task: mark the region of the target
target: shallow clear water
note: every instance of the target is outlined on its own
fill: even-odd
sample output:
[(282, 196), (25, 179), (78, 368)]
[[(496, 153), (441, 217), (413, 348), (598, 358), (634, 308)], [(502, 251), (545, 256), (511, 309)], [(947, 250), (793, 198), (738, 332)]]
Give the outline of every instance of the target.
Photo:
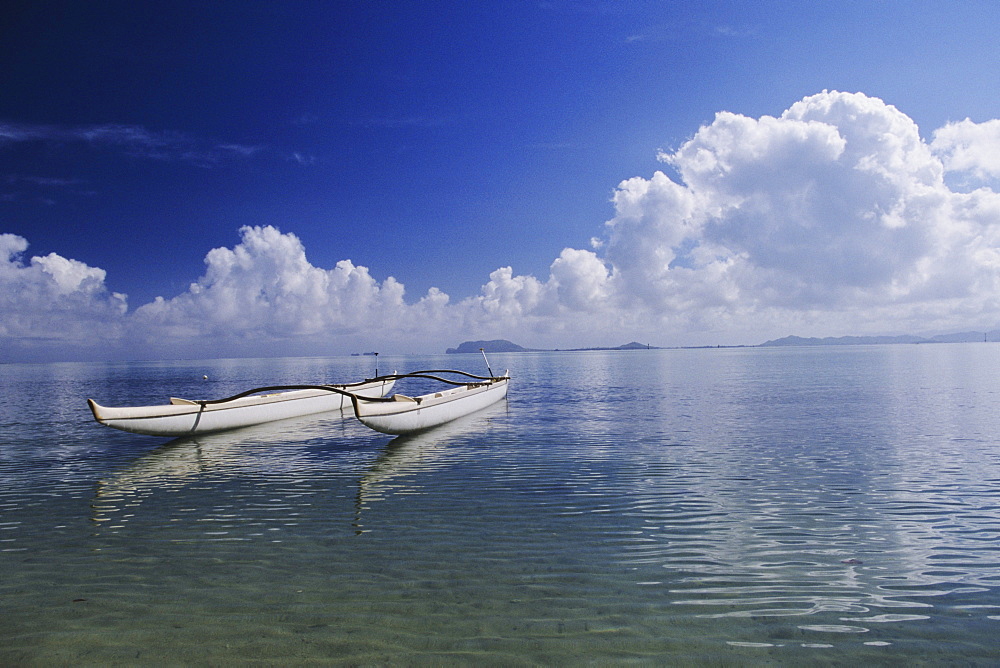
[[(492, 355), (493, 370), (510, 367), (514, 379), (508, 401), (427, 434), (393, 440), (338, 415), (322, 415), (174, 442), (118, 432), (93, 423), (84, 400), (89, 396), (109, 405), (160, 403), (168, 396), (216, 398), (263, 384), (352, 381), (371, 374), (372, 358), (237, 360), (114, 364), (0, 365), (0, 664), (287, 663), (527, 665), (531, 664), (996, 663), (1000, 657), (1000, 479), (1000, 347), (990, 344), (908, 346), (685, 350)], [(379, 358), (382, 371), (454, 367), (482, 373), (482, 359), (471, 356)]]

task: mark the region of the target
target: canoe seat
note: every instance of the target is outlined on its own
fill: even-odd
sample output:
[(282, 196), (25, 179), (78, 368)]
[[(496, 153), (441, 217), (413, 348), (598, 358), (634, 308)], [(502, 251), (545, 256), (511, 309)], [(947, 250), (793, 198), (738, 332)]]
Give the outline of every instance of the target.
[(404, 401), (415, 402), (418, 401), (414, 398), (406, 395), (398, 394), (393, 394), (393, 401)]
[(175, 397), (171, 397), (169, 402), (173, 405), (198, 405), (198, 402)]

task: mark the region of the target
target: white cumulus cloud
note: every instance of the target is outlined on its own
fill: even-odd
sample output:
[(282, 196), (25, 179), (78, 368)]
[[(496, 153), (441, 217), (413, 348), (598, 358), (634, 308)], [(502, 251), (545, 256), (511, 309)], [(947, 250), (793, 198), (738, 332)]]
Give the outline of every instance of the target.
[(18, 355), (31, 357), (41, 348), (79, 349), (99, 346), (118, 340), (127, 308), (126, 295), (109, 292), (105, 284), (105, 271), (53, 253), (43, 257), (32, 257), (26, 265), (22, 257), (28, 247), (28, 240), (13, 234), (0, 234), (0, 337), (4, 342), (4, 357), (16, 359)]
[(391, 277), (380, 283), (369, 274), (368, 269), (344, 259), (328, 270), (313, 266), (307, 259), (303, 245), (293, 233), (284, 234), (272, 226), (241, 228), (241, 243), (232, 249), (216, 247), (206, 255), (206, 273), (184, 293), (169, 299), (160, 298), (137, 309), (132, 318), (133, 336), (179, 340), (208, 337), (217, 341), (236, 340), (276, 341), (300, 338), (316, 340), (373, 331), (407, 331), (413, 327), (411, 315), (439, 308), (442, 300), (439, 293), (429, 294), (418, 306), (408, 307), (403, 301), (404, 287)]
[(995, 261), (1000, 220), (996, 215), (997, 194), (984, 188), (968, 195), (951, 191), (945, 183), (939, 148), (924, 143), (914, 121), (876, 97), (824, 91), (795, 103), (779, 117), (750, 118), (724, 111), (679, 148), (660, 157), (678, 172), (679, 183), (662, 174), (622, 182), (615, 196), (616, 216), (610, 221), (607, 254), (631, 295), (640, 296), (651, 312), (659, 312), (663, 320), (718, 330), (776, 332), (786, 322), (831, 334), (854, 333), (851, 328), (886, 331), (1000, 325), (1000, 313), (989, 310), (997, 280)]
[[(908, 115), (881, 100), (864, 95), (825, 91), (793, 103), (782, 115), (754, 118), (723, 111), (680, 146), (659, 156), (671, 169), (623, 180), (613, 194), (614, 214), (590, 250), (566, 248), (552, 262), (547, 276), (518, 275), (511, 266), (493, 269), (477, 294), (457, 301), (435, 288), (413, 300), (392, 276), (380, 280), (346, 258), (328, 269), (312, 265), (298, 236), (272, 226), (242, 227), (238, 245), (208, 251), (205, 272), (181, 294), (149, 302), (127, 315), (124, 296), (107, 292), (104, 271), (54, 254), (21, 261), (28, 241), (14, 235), (0, 235), (0, 333), (9, 340), (61, 339), (118, 341), (122, 348), (152, 357), (173, 349), (195, 354), (263, 354), (338, 353), (362, 349), (438, 352), (467, 338), (508, 338), (532, 347), (615, 345), (634, 339), (661, 345), (752, 343), (787, 334), (812, 335), (927, 333), (1000, 328), (1000, 197), (988, 183), (1000, 173), (996, 159), (1000, 121), (952, 123), (937, 131), (928, 144)], [(974, 189), (954, 190), (948, 180), (958, 173), (980, 181)]]
[(1000, 118), (977, 124), (968, 119), (963, 121), (951, 123), (935, 131), (931, 147), (941, 158), (947, 170), (953, 172), (965, 172), (981, 181), (988, 181), (1000, 178)]

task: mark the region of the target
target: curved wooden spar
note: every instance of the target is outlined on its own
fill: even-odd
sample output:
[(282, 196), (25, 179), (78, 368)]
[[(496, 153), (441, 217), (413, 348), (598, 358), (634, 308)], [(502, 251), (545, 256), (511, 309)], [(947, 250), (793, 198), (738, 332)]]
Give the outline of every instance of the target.
[[(365, 425), (379, 432), (396, 435), (418, 432), (437, 426), (484, 408), (506, 397), (509, 383), (509, 375), (484, 377), (451, 370), (430, 370), (397, 376), (398, 378), (411, 377), (433, 379), (456, 386), (452, 388), (415, 397), (398, 394), (383, 398), (367, 398), (352, 394), (351, 398), (356, 417)], [(467, 380), (450, 380), (433, 374), (450, 373), (465, 376)]]
[(88, 398), (88, 404), (96, 420), (109, 427), (140, 434), (172, 437), (207, 433), (329, 411), (345, 409), (351, 405), (351, 397), (381, 397), (391, 391), (395, 381), (395, 376), (383, 376), (357, 383), (340, 385), (289, 385), (258, 388), (230, 397), (214, 400), (191, 400), (172, 398), (167, 405), (136, 407), (105, 407)]

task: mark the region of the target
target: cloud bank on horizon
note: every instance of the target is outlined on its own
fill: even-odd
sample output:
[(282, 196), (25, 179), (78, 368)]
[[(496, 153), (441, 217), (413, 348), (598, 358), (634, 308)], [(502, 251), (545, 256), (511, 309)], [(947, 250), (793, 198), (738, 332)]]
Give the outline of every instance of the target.
[(477, 295), (457, 300), (434, 288), (415, 301), (405, 299), (404, 286), (390, 276), (380, 281), (346, 258), (329, 270), (311, 265), (291, 222), (242, 228), (238, 245), (208, 251), (205, 272), (184, 293), (129, 309), (125, 296), (106, 289), (104, 270), (56, 254), (24, 260), (30, 239), (0, 233), (0, 329), (6, 359), (321, 354), (377, 349), (389, 352), (437, 352), (464, 339), (507, 338), (531, 347), (615, 345), (634, 339), (659, 345), (751, 344), (786, 334), (813, 335), (931, 333), (1000, 327), (1000, 120), (950, 122), (925, 141), (908, 115), (873, 96), (825, 91), (794, 103), (778, 117), (753, 118), (723, 111), (678, 148), (659, 154), (666, 170), (621, 181), (613, 195), (614, 215), (588, 249), (565, 248), (551, 264), (548, 278), (516, 274), (511, 266), (494, 269)]

